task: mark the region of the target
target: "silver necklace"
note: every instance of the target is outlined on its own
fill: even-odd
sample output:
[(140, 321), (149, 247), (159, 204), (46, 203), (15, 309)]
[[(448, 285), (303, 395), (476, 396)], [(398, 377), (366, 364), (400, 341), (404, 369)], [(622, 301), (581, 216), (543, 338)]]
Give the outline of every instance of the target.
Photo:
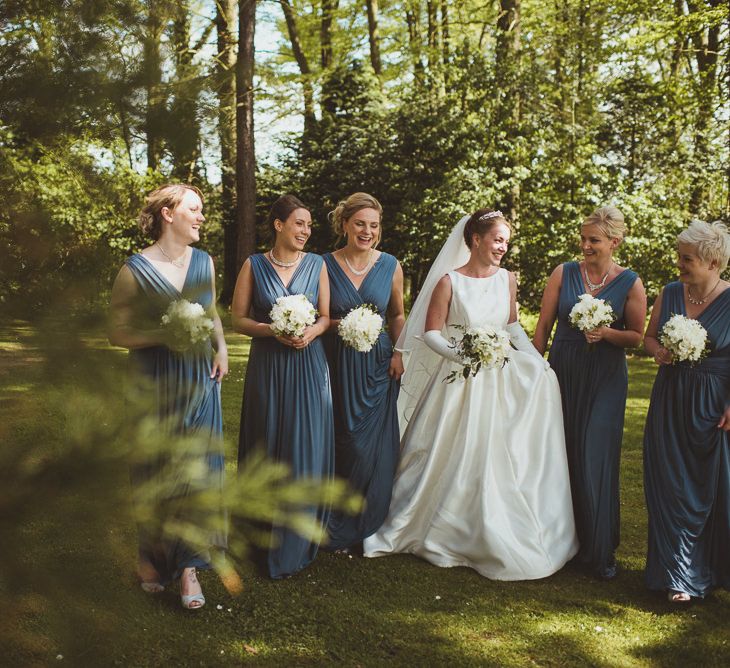
[(297, 257), (294, 261), (290, 262), (284, 262), (278, 259), (274, 256), (273, 247), (269, 252), (269, 256), (271, 261), (276, 265), (283, 268), (290, 268), (297, 264), (301, 260), (302, 256), (302, 252), (298, 251)]
[(360, 270), (355, 269), (349, 261), (347, 257), (346, 253), (343, 252), (343, 256), (345, 263), (352, 273), (357, 276), (361, 276), (367, 273), (368, 269), (370, 268), (373, 251), (371, 247), (368, 260), (364, 268)]
[(718, 286), (721, 279), (718, 279), (718, 282), (714, 286), (711, 291), (707, 293), (704, 297), (700, 299), (696, 299), (692, 297), (689, 285), (688, 284), (687, 290), (688, 300), (691, 304), (696, 305), (703, 305), (712, 294)]
[(181, 268), (185, 265), (186, 251), (177, 259), (173, 259), (162, 247), (157, 241), (156, 244), (165, 258), (177, 268)]
[(613, 265), (610, 265), (608, 270), (599, 283), (592, 283), (587, 272), (587, 268), (584, 264), (584, 275), (587, 287), (588, 287), (590, 292), (593, 292), (599, 290), (605, 286), (608, 277), (611, 269)]

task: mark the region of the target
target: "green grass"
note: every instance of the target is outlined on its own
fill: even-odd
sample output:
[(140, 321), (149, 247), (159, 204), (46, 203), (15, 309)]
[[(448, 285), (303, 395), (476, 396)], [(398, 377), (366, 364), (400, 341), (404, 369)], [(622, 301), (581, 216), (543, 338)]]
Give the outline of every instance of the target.
[[(309, 569), (290, 579), (275, 583), (244, 567), (245, 591), (233, 599), (213, 574), (202, 575), (208, 605), (195, 614), (181, 609), (174, 591), (154, 597), (142, 594), (134, 582), (135, 534), (129, 511), (123, 502), (111, 513), (104, 504), (105, 494), (126, 498), (126, 471), (121, 468), (108, 480), (89, 480), (85, 486), (66, 488), (61, 480), (46, 488), (20, 514), (13, 544), (0, 544), (0, 560), (13, 556), (12, 569), (0, 571), (0, 598), (5, 620), (0, 636), (7, 665), (282, 665), (341, 664), (605, 666), (730, 665), (729, 592), (720, 591), (686, 610), (670, 610), (663, 597), (644, 590), (642, 579), (646, 533), (641, 466), (641, 441), (643, 424), (655, 368), (648, 358), (630, 359), (630, 388), (622, 461), (622, 540), (618, 555), (621, 576), (612, 583), (599, 582), (568, 568), (545, 580), (519, 583), (492, 582), (465, 568), (441, 569), (406, 554), (370, 560), (323, 553)], [(0, 436), (4, 442), (39, 448), (39, 461), (62, 451), (69, 431), (68, 417), (58, 409), (66, 395), (53, 387), (42, 367), (40, 345), (31, 327), (17, 322), (0, 326)], [(231, 370), (222, 395), (231, 475), (234, 471), (243, 379), (249, 349), (240, 337), (230, 338)], [(125, 355), (110, 349), (99, 336), (85, 338), (86, 346), (111, 366), (122, 364)]]

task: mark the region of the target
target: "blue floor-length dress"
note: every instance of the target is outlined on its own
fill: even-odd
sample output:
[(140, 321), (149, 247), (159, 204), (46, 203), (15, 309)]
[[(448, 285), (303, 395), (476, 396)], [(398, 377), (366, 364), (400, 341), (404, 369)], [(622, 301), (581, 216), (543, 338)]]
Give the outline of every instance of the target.
[[(253, 451), (264, 451), (271, 459), (290, 465), (292, 478), (332, 480), (334, 443), (332, 404), (329, 374), (321, 338), (316, 338), (305, 349), (297, 350), (278, 342), (274, 337), (257, 337), (252, 339), (244, 387), (238, 458), (240, 463)], [(254, 286), (252, 308), (254, 318), (260, 322), (270, 322), (269, 314), (278, 297), (303, 293), (316, 307), (318, 301), (320, 276), (323, 259), (319, 256), (309, 253), (302, 258), (287, 287), (263, 254), (255, 254), (250, 257)], [(316, 557), (319, 546), (288, 528), (274, 524), (271, 528), (271, 542), (266, 559), (268, 573), (273, 578), (287, 577), (307, 566)], [(329, 508), (320, 506), (308, 509), (322, 526), (327, 525)]]
[[(702, 597), (713, 587), (730, 588), (730, 435), (716, 426), (730, 401), (730, 287), (718, 297), (696, 318), (708, 333), (710, 351), (707, 357), (694, 365), (684, 362), (660, 366), (654, 383), (644, 434), (644, 481), (649, 521), (648, 551), (645, 578), (649, 589), (685, 592), (695, 597)], [(659, 329), (674, 314), (686, 315), (682, 283), (676, 281), (666, 286), (663, 293)]]
[[(628, 381), (625, 349), (602, 340), (589, 346), (583, 333), (570, 325), (569, 314), (581, 294), (585, 293), (578, 262), (564, 263), (558, 310), (558, 323), (549, 356), (549, 361), (557, 376), (560, 384), (573, 506), (580, 549), (575, 561), (585, 565), (600, 577), (611, 577), (615, 572), (614, 553), (619, 543), (619, 469)], [(610, 327), (625, 330), (623, 314), (628, 293), (638, 277), (635, 272), (625, 269), (594, 296), (609, 302), (618, 319)]]
[[(186, 567), (209, 568), (209, 547), (222, 548), (226, 547), (225, 517), (221, 496), (209, 492), (221, 492), (224, 478), (224, 461), (220, 385), (211, 377), (213, 353), (211, 342), (207, 342), (188, 351), (176, 352), (165, 346), (153, 346), (130, 350), (131, 368), (143, 378), (140, 390), (160, 421), (161, 433), (187, 438), (179, 447), (185, 451), (156, 452), (131, 467), (133, 493), (137, 501), (144, 495), (144, 504), (154, 503), (157, 511), (153, 520), (138, 521), (140, 560), (148, 562), (156, 569), (163, 585), (178, 577)], [(183, 288), (179, 291), (141, 254), (132, 255), (126, 263), (142, 291), (135, 315), (151, 326), (157, 326), (171, 302), (182, 299), (201, 304), (207, 311), (213, 299), (210, 255), (194, 247)], [(207, 547), (203, 548), (190, 546), (183, 540), (164, 535), (161, 524), (170, 519), (191, 522), (208, 533)], [(186, 507), (184, 499), (205, 490), (208, 501), (205, 507)], [(203, 467), (195, 467), (198, 460), (203, 463)]]
[[(332, 381), (335, 428), (335, 470), (337, 476), (348, 481), (351, 488), (363, 496), (365, 503), (363, 512), (355, 516), (333, 511), (328, 524), (329, 541), (328, 548), (335, 549), (346, 548), (361, 542), (380, 528), (387, 516), (398, 459), (400, 437), (397, 412), (398, 382), (388, 375), (393, 349), (388, 333), (383, 330), (373, 348), (367, 353), (360, 352), (346, 345), (336, 333), (330, 332), (324, 338)], [(352, 309), (365, 304), (375, 305), (384, 322), (391, 294), (393, 276), (397, 266), (396, 257), (382, 252), (357, 290), (332, 254), (324, 254), (330, 282), (330, 314), (333, 319), (341, 319)]]

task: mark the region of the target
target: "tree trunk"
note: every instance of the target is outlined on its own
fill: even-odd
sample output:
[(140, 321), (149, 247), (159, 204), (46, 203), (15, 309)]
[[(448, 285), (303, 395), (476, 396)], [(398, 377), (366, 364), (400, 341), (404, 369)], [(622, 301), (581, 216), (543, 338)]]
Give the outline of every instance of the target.
[[(695, 122), (694, 143), (694, 158), (695, 168), (689, 203), (691, 212), (700, 215), (708, 214), (708, 202), (710, 179), (711, 159), (710, 134), (716, 101), (717, 68), (720, 45), (720, 27), (716, 25), (696, 31), (691, 37), (693, 43), (698, 71), (697, 93), (697, 114)], [(694, 2), (687, 2), (690, 9), (693, 13), (697, 8)], [(710, 3), (714, 6), (718, 5), (717, 1)]]
[(159, 45), (164, 25), (162, 8), (160, 0), (149, 0), (143, 50), (143, 56), (144, 82), (146, 94), (145, 127), (148, 169), (157, 170), (162, 152), (162, 137), (165, 121), (165, 106), (164, 93), (162, 87), (162, 69)]
[(420, 0), (407, 0), (405, 12), (408, 32), (408, 44), (411, 57), (414, 75), (417, 81), (422, 81), (424, 66), (421, 57), (420, 13)]
[(177, 181), (192, 182), (198, 175), (197, 163), (199, 159), (200, 131), (197, 112), (200, 85), (197, 76), (197, 69), (193, 62), (194, 50), (190, 44), (190, 13), (189, 0), (180, 0), (175, 6), (171, 34), (171, 39), (175, 52), (175, 72), (174, 95), (167, 124), (166, 139), (173, 161), (173, 176)]
[(380, 53), (380, 41), (378, 23), (378, 0), (366, 0), (368, 20), (368, 28), (370, 51), (370, 56), (371, 64), (376, 75), (380, 76), (382, 73), (382, 67)]
[[(321, 68), (326, 77), (328, 69), (331, 69), (334, 60), (332, 42), (332, 33), (333, 15), (339, 5), (339, 0), (322, 0), (322, 12), (320, 26)], [(334, 114), (336, 110), (336, 103), (328, 96), (323, 96), (322, 101), (322, 106), (325, 112), (330, 114)]]
[(448, 0), (441, 0), (440, 5), (441, 21), (442, 43), (442, 56), (445, 75), (445, 79), (448, 79), (448, 68), (450, 60), (450, 30), (448, 8)]
[(238, 55), (236, 66), (236, 184), (237, 209), (238, 249), (235, 273), (239, 271), (241, 265), (256, 249), (256, 224), (255, 212), (256, 196), (253, 99), (253, 81), (255, 60), (254, 41), (256, 10), (256, 0), (238, 0), (239, 20)]
[(306, 56), (302, 47), (293, 10), (289, 0), (279, 0), (283, 11), (294, 56), (300, 71), (303, 90), (304, 106), (304, 134), (309, 135), (316, 125), (316, 119), (314, 105), (314, 97), (311, 78), (311, 70)]
[(238, 236), (236, 213), (236, 107), (235, 84), (236, 49), (234, 27), (236, 0), (217, 0), (216, 7), (217, 54), (215, 67), (217, 76), (217, 93), (219, 102), (218, 115), (218, 130), (221, 153), (221, 196), (222, 224), (224, 235), (223, 282), (221, 293), (221, 302), (227, 305), (231, 302), (237, 276)]
[(321, 0), (322, 10), (320, 29), (321, 65), (322, 70), (327, 70), (332, 66), (333, 62), (332, 34), (333, 14), (338, 9), (339, 0)]
[[(496, 80), (499, 87), (495, 130), (504, 133), (505, 141), (498, 151), (501, 164), (498, 168), (499, 177), (510, 184), (503, 195), (503, 210), (512, 223), (517, 233), (519, 226), (520, 182), (514, 173), (520, 162), (517, 153), (517, 139), (519, 135), (520, 107), (520, 65), (521, 37), (520, 33), (521, 11), (521, 0), (500, 0), (500, 12), (497, 23), (496, 56), (495, 68)], [(512, 256), (516, 260), (520, 249), (513, 245)]]

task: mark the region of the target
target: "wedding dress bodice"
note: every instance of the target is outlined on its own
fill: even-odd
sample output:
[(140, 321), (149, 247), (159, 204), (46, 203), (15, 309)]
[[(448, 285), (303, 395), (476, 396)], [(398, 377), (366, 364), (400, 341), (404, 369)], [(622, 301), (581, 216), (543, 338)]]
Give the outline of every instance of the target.
[(447, 324), (447, 334), (459, 339), (463, 333), (455, 325), (470, 327), (477, 327), (487, 325), (497, 328), (503, 328), (507, 325), (510, 309), (509, 286), (509, 273), (504, 269), (500, 268), (494, 275), (484, 278), (474, 278), (452, 271), (448, 273), (452, 286), (452, 295)]

